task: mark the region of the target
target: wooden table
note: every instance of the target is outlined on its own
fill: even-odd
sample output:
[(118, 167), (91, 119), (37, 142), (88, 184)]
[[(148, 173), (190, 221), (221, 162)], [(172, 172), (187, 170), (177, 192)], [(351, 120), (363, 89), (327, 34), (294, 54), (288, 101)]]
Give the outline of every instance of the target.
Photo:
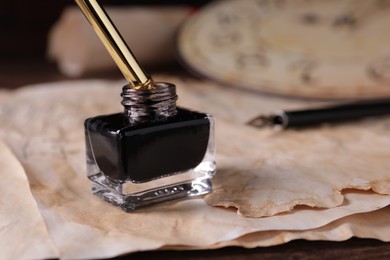
[[(115, 258), (116, 259), (215, 259), (219, 260), (242, 259), (347, 259), (351, 260), (356, 259), (390, 259), (390, 243), (381, 242), (377, 240), (353, 238), (346, 241), (340, 242), (296, 240), (282, 245), (269, 247), (248, 249), (237, 247), (229, 247), (216, 250), (196, 250), (184, 251), (162, 250), (156, 251), (140, 252)], [(54, 64), (49, 63), (41, 59), (24, 59), (14, 60), (0, 59), (0, 88), (17, 88), (25, 85), (64, 80), (74, 80), (59, 73)], [(122, 79), (121, 73), (115, 71), (110, 73), (94, 75), (88, 75), (83, 78), (99, 78)], [(174, 68), (180, 73), (185, 73), (179, 68)]]

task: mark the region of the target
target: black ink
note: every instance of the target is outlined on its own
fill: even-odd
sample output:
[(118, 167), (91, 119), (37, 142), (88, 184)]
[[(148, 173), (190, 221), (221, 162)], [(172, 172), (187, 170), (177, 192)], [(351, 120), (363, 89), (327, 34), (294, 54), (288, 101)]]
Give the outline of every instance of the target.
[(195, 112), (180, 108), (178, 108), (178, 114), (163, 121), (151, 121), (146, 123), (131, 125), (127, 123), (126, 118), (123, 113), (95, 117), (87, 119), (85, 122), (87, 150), (87, 157), (96, 161), (99, 168), (104, 175), (112, 180), (127, 181), (129, 180), (136, 183), (143, 182), (181, 172), (194, 168), (201, 162), (206, 152), (208, 144), (210, 127), (210, 123), (206, 114)]

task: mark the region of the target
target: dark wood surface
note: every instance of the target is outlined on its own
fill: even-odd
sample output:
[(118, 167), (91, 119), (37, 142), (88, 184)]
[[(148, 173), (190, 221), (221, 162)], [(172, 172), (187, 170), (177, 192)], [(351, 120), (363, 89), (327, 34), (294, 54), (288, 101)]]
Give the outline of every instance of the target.
[(41, 58), (31, 58), (27, 59), (17, 58), (19, 59), (2, 58), (0, 61), (0, 88), (6, 88), (10, 89), (32, 84), (64, 80), (72, 80), (67, 77), (62, 75), (56, 68), (55, 64), (50, 63)]
[(186, 251), (160, 251), (140, 252), (117, 258), (115, 259), (172, 259), (176, 260), (183, 259), (205, 259), (228, 260), (261, 259), (265, 260), (278, 259), (342, 259), (354, 260), (361, 259), (390, 259), (390, 243), (386, 243), (371, 239), (363, 239), (353, 238), (349, 240), (341, 242), (319, 241), (312, 241), (298, 240), (277, 246), (248, 249), (237, 247), (230, 247), (214, 250)]
[[(202, 250), (180, 251), (171, 250), (139, 252), (115, 258), (116, 259), (222, 259), (235, 259), (239, 260), (248, 259), (353, 259), (390, 259), (390, 243), (387, 243), (371, 239), (365, 239), (354, 238), (341, 242), (319, 241), (310, 241), (298, 240), (277, 246), (249, 249), (237, 247), (230, 247), (214, 250)], [(12, 89), (27, 85), (45, 82), (50, 82), (64, 80), (75, 80), (60, 74), (54, 65), (41, 59), (0, 59), (0, 88)], [(121, 79), (122, 77), (118, 71), (113, 71), (108, 73), (99, 73), (99, 78)], [(98, 75), (88, 75), (83, 78), (96, 78)], [(179, 73), (185, 73), (178, 67)]]

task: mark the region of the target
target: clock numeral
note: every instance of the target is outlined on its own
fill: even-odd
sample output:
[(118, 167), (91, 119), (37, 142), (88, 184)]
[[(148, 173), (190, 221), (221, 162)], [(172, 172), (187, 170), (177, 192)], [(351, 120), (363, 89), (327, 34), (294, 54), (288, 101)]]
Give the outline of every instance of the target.
[(229, 45), (234, 45), (240, 42), (242, 37), (240, 32), (234, 31), (219, 31), (215, 32), (211, 35), (210, 40), (214, 46), (219, 47)]
[(270, 62), (266, 55), (262, 53), (250, 53), (252, 54), (246, 53), (238, 53), (235, 60), (236, 61), (236, 65), (243, 69), (258, 68), (265, 68), (269, 66)]
[(374, 16), (376, 12), (389, 7), (390, 1), (388, 0), (377, 0), (375, 1), (364, 1), (353, 3), (348, 10), (334, 20), (333, 25), (335, 27), (354, 29), (361, 23), (370, 16)]
[(377, 8), (383, 9), (385, 8), (389, 8), (390, 6), (390, 0), (377, 0), (376, 5), (377, 3)]
[(301, 16), (301, 20), (304, 24), (309, 25), (315, 25), (319, 24), (320, 20), (320, 18), (317, 14), (311, 13), (306, 13)]
[(300, 81), (305, 84), (309, 84), (313, 83), (315, 79), (314, 76), (314, 70), (316, 69), (317, 65), (313, 60), (307, 59), (300, 59), (302, 60), (295, 61), (289, 64), (289, 69), (293, 72), (294, 72), (298, 73)]
[(385, 131), (389, 131), (390, 129), (390, 123), (388, 122), (387, 121), (384, 125), (384, 129)]
[(211, 42), (214, 46), (219, 47), (227, 46), (236, 44), (240, 42), (242, 37), (242, 32), (241, 34), (240, 29), (241, 17), (234, 13), (224, 12), (220, 12), (215, 15), (216, 23), (218, 27), (212, 30), (209, 38)]
[(233, 26), (239, 23), (240, 19), (240, 18), (237, 14), (229, 13), (218, 13), (216, 16), (217, 21), (220, 26), (225, 27)]
[(381, 83), (390, 83), (390, 56), (388, 56), (373, 62), (372, 64), (368, 66), (368, 70), (367, 71), (370, 78)]
[(257, 5), (261, 8), (263, 9), (268, 8), (282, 8), (284, 5), (285, 4), (285, 0), (257, 0)]

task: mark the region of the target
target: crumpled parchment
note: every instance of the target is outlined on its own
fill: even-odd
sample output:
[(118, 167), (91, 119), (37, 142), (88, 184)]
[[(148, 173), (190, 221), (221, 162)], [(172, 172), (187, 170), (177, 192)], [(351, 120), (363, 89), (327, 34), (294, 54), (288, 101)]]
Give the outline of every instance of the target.
[[(108, 257), (135, 251), (161, 248), (170, 249), (195, 249), (218, 248), (231, 245), (250, 247), (275, 245), (299, 238), (310, 239), (342, 240), (354, 235), (390, 241), (387, 222), (390, 211), (388, 207), (380, 211), (351, 215), (357, 212), (374, 210), (390, 203), (390, 197), (365, 192), (350, 192), (345, 195), (346, 199), (344, 205), (336, 208), (321, 210), (313, 210), (308, 208), (294, 210), (289, 214), (257, 219), (240, 217), (233, 211), (207, 206), (202, 199), (197, 199), (167, 203), (156, 207), (141, 210), (133, 214), (127, 214), (90, 195), (88, 185), (83, 178), (77, 177), (71, 189), (65, 176), (57, 178), (63, 181), (63, 190), (67, 190), (66, 194), (53, 189), (46, 194), (40, 191), (43, 187), (37, 188), (38, 183), (33, 183), (32, 188), (37, 192), (34, 196), (40, 203), (40, 210), (52, 240), (48, 237), (42, 220), (37, 212), (35, 203), (28, 189), (26, 178), (23, 178), (23, 170), (13, 156), (3, 156), (8, 165), (14, 165), (11, 171), (3, 171), (4, 181), (15, 175), (14, 168), (18, 168), (19, 176), (2, 187), (2, 191), (10, 195), (8, 202), (9, 207), (5, 208), (6, 214), (1, 214), (15, 224), (12, 230), (5, 228), (0, 229), (0, 247), (8, 249), (1, 252), (2, 259), (29, 259), (57, 257), (67, 259), (86, 259)], [(24, 205), (23, 211), (15, 211), (15, 205)], [(20, 187), (17, 194), (12, 193), (14, 187)], [(8, 151), (4, 146), (0, 146), (1, 153)], [(24, 192), (27, 196), (18, 196)], [(15, 219), (22, 222), (15, 223)], [(26, 217), (21, 219), (21, 214)], [(31, 224), (26, 226), (24, 222)], [(54, 241), (55, 247), (51, 246)]]
[(215, 115), (217, 119), (217, 129), (216, 133), (217, 143), (218, 174), (213, 181), (215, 191), (204, 199), (213, 206), (235, 207), (241, 215), (252, 217), (272, 216), (278, 213), (288, 211), (298, 205), (325, 208), (334, 207), (341, 204), (344, 198), (341, 193), (342, 189), (372, 190), (380, 194), (390, 194), (390, 134), (390, 117), (373, 118), (336, 126), (328, 126), (299, 130), (277, 131), (273, 129), (257, 129), (253, 127), (245, 126), (245, 122), (260, 114), (274, 112), (283, 109), (296, 109), (309, 106), (314, 107), (329, 105), (324, 103), (281, 99), (269, 96), (260, 96), (222, 88), (217, 89), (210, 84), (181, 82), (179, 86), (188, 85), (192, 89), (179, 94), (185, 97), (184, 104), (203, 109)]
[[(324, 128), (320, 130), (287, 131), (283, 132), (266, 131), (219, 122), (219, 127), (223, 129), (218, 132), (219, 143), (223, 148), (218, 158), (222, 166), (214, 181), (214, 192), (206, 196), (206, 201), (213, 206), (235, 207), (241, 215), (253, 217), (271, 216), (281, 212), (288, 211), (298, 205), (305, 205), (313, 207), (328, 208), (340, 205), (345, 197), (340, 193), (344, 189), (372, 190), (380, 194), (390, 194), (390, 150), (389, 119), (382, 122), (368, 121), (357, 126), (353, 125)], [(241, 133), (239, 138), (233, 138), (237, 133)]]
[[(328, 224), (354, 214), (374, 211), (390, 204), (390, 196), (377, 194), (371, 191), (361, 192), (350, 190), (339, 192), (344, 186), (331, 188), (334, 183), (328, 181), (332, 177), (324, 177), (334, 168), (323, 164), (324, 174), (319, 174), (321, 168), (316, 168), (311, 176), (309, 169), (305, 169), (303, 163), (312, 162), (307, 158), (300, 158), (292, 165), (294, 153), (290, 154), (290, 160), (283, 151), (294, 150), (293, 144), (302, 144), (301, 149), (316, 150), (305, 146), (299, 132), (280, 132), (252, 129), (241, 124), (259, 113), (286, 107), (308, 106), (311, 102), (290, 101), (269, 97), (255, 96), (201, 82), (166, 78), (161, 79), (178, 83), (180, 103), (188, 107), (212, 113), (217, 117), (217, 161), (219, 170), (215, 182), (217, 197), (222, 192), (231, 191), (230, 178), (246, 178), (248, 167), (252, 165), (254, 172), (268, 160), (275, 162), (280, 154), (279, 167), (292, 166), (305, 171), (294, 179), (288, 175), (291, 191), (287, 193), (282, 176), (276, 171), (264, 171), (263, 175), (253, 175), (253, 181), (258, 182), (262, 190), (256, 192), (257, 203), (251, 198), (246, 198), (260, 209), (264, 197), (268, 198), (264, 205), (275, 213), (286, 211), (285, 202), (299, 203), (302, 194), (298, 186), (317, 184), (320, 190), (310, 189), (308, 196), (318, 202), (332, 200), (335, 193), (342, 199), (328, 205), (329, 209), (298, 207), (286, 213), (266, 218), (244, 218), (231, 208), (209, 207), (203, 199), (170, 202), (127, 214), (92, 195), (85, 171), (83, 121), (86, 117), (121, 111), (119, 92), (125, 82), (93, 81), (63, 82), (27, 87), (11, 92), (0, 92), (0, 136), (11, 148), (25, 170), (32, 194), (36, 201), (50, 237), (61, 258), (93, 258), (110, 257), (134, 251), (156, 249), (165, 246), (183, 246), (203, 248), (222, 246), (230, 241), (239, 244), (242, 236), (275, 230), (301, 231), (320, 228)], [(346, 126), (307, 130), (302, 135), (319, 142), (319, 152), (333, 142), (320, 145), (320, 141), (348, 129), (348, 135), (356, 137), (354, 141), (373, 137), (374, 133), (380, 136), (365, 150), (382, 151), (382, 145), (388, 147), (385, 132), (389, 119), (369, 120)], [(343, 174), (365, 178), (371, 183), (376, 181), (384, 183), (375, 172), (377, 165), (372, 165), (372, 171), (357, 174), (344, 169)], [(260, 180), (265, 177), (272, 179), (276, 175), (275, 181), (268, 183), (275, 186), (273, 192), (264, 189)], [(283, 145), (283, 135), (298, 137), (297, 141)], [(335, 236), (328, 235), (326, 239), (336, 240), (346, 239), (335, 232)], [(367, 182), (356, 182), (356, 188), (367, 189)], [(348, 147), (354, 148), (352, 140), (340, 138), (343, 145), (347, 141)], [(242, 182), (237, 182), (237, 198), (242, 193)], [(310, 238), (324, 238), (319, 231)], [(16, 195), (12, 199), (17, 202), (25, 198)], [(383, 169), (388, 169), (385, 162), (381, 162)], [(226, 175), (226, 187), (221, 180)], [(247, 134), (253, 135), (252, 143), (247, 140), (251, 137)], [(240, 170), (234, 176), (229, 172)], [(238, 145), (242, 138), (244, 146)], [(267, 154), (266, 158), (258, 157)], [(325, 133), (321, 140), (321, 132)], [(279, 145), (277, 150), (273, 145)], [(357, 130), (363, 128), (368, 131)]]
[(0, 259), (34, 259), (53, 258), (59, 255), (51, 240), (47, 232), (45, 224), (41, 216), (36, 203), (30, 192), (28, 181), (25, 173), (19, 162), (4, 143), (0, 140), (0, 168), (1, 174), (0, 189), (1, 193), (0, 200)]
[(335, 221), (322, 227), (310, 230), (300, 231), (273, 231), (257, 232), (246, 235), (234, 240), (228, 241), (215, 246), (243, 246), (249, 248), (264, 246), (268, 246), (285, 243), (296, 239), (315, 240), (344, 241), (352, 237), (367, 238), (374, 238), (388, 242), (390, 241), (390, 226), (388, 221), (390, 217), (390, 207), (388, 206), (379, 210), (371, 212), (352, 215)]

